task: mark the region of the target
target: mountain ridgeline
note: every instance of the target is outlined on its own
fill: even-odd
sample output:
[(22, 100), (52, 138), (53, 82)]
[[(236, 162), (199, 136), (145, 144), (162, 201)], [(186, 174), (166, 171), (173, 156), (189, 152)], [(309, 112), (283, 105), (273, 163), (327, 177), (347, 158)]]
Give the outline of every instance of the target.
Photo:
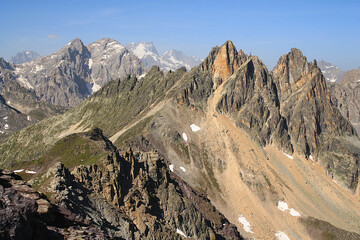
[(68, 106), (74, 106), (97, 90), (105, 83), (113, 79), (122, 78), (129, 74), (140, 75), (145, 72), (144, 66), (140, 60), (117, 41), (109, 39), (102, 39), (85, 46), (80, 39), (74, 39), (56, 53), (42, 57), (36, 60), (17, 65), (13, 67), (16, 80), (23, 86), (29, 89), (33, 89), (40, 100), (57, 105)]
[[(225, 228), (230, 222), (235, 224), (241, 235), (247, 238), (255, 237), (261, 239), (286, 234), (292, 239), (311, 239), (316, 229), (319, 239), (326, 239), (327, 234), (352, 234), (356, 237), (360, 232), (357, 224), (360, 220), (359, 195), (359, 168), (360, 142), (352, 125), (334, 105), (325, 79), (316, 63), (308, 62), (299, 49), (294, 49), (281, 57), (270, 73), (260, 59), (237, 50), (230, 40), (220, 47), (214, 47), (202, 63), (188, 72), (183, 68), (165, 73), (155, 66), (139, 81), (135, 75), (107, 82), (95, 93), (62, 115), (51, 117), (15, 133), (0, 145), (1, 167), (13, 169), (33, 169), (38, 172), (33, 178), (39, 188), (49, 182), (42, 177), (56, 161), (61, 161), (71, 174), (71, 179), (94, 194), (110, 193), (103, 196), (106, 202), (126, 213), (126, 218), (134, 227), (141, 237), (160, 236), (159, 232), (174, 232), (174, 228), (181, 228), (185, 236), (201, 239), (217, 235), (230, 239), (235, 235), (240, 238), (234, 230)], [(191, 219), (195, 224), (186, 225), (184, 221), (173, 219), (166, 214), (178, 215), (179, 209), (164, 205), (166, 197), (177, 193), (188, 196), (189, 202), (183, 199), (184, 209), (195, 209)], [(216, 213), (206, 216), (194, 203), (202, 195), (200, 206), (208, 206), (209, 200), (216, 208)], [(88, 143), (90, 139), (100, 138), (105, 142), (106, 148)], [(112, 157), (103, 158), (100, 149), (107, 149)], [(128, 155), (120, 157), (116, 149), (128, 151)], [(90, 47), (82, 48), (82, 54), (87, 55)], [(85, 70), (82, 77), (93, 79)], [(138, 216), (146, 217), (147, 221), (140, 222)], [(91, 55), (93, 67), (96, 61), (95, 55)], [(324, 228), (316, 228), (314, 222), (319, 223)], [(147, 152), (156, 152), (156, 158)], [(93, 132), (89, 131), (95, 128), (103, 129)], [(200, 211), (201, 218), (194, 217)], [(181, 187), (184, 180), (187, 187)], [(85, 218), (86, 214), (76, 213)], [(287, 208), (280, 207), (285, 202)], [(123, 171), (125, 165), (129, 171)], [(174, 183), (175, 178), (181, 182)], [(126, 185), (119, 186), (120, 181)]]

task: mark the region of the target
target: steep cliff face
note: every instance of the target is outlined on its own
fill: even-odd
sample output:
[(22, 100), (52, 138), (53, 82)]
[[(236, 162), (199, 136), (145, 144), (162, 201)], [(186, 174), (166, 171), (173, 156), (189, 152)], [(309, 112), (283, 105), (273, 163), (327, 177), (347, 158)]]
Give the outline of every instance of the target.
[(289, 130), (292, 142), (295, 146), (296, 150), (306, 155), (310, 155), (311, 153), (315, 153), (321, 143), (330, 135), (337, 135), (335, 136), (347, 135), (351, 136), (355, 134), (351, 124), (342, 117), (332, 103), (330, 97), (330, 93), (327, 88), (325, 79), (321, 73), (320, 69), (312, 63), (308, 63), (306, 59), (298, 49), (292, 49), (290, 53), (281, 57), (277, 65), (274, 69), (272, 73), (274, 79), (277, 84), (279, 91), (279, 98), (281, 113), (285, 118), (289, 124)]
[(360, 101), (359, 103), (360, 95), (360, 89), (358, 85), (359, 83), (338, 84), (334, 83), (329, 85), (329, 88), (331, 92), (331, 99), (333, 103), (339, 110), (345, 119), (346, 118), (353, 125), (359, 136), (360, 130)]
[(360, 68), (346, 72), (341, 84), (334, 83), (329, 86), (331, 92), (332, 100), (334, 104), (340, 111), (345, 118), (350, 121), (357, 131), (358, 135), (360, 131), (360, 105), (359, 101), (360, 89)]

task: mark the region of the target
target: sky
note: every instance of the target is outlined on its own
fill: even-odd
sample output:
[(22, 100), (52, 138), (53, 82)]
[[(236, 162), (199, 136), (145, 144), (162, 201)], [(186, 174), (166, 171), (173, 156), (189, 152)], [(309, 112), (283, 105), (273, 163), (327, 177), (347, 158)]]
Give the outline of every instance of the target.
[(205, 58), (214, 46), (220, 46), (227, 40), (231, 40), (238, 50), (242, 49), (246, 53), (258, 56), (270, 70), (275, 66), (279, 57), (289, 52), (291, 48), (295, 47), (301, 50), (310, 62), (314, 59), (328, 61), (346, 71), (360, 66), (360, 0), (309, 0), (298, 1), (289, 0), (283, 1), (260, 0), (216, 1), (159, 0), (145, 1), (137, 0), (127, 1), (121, 0), (115, 1), (107, 0), (97, 1), (89, 0), (85, 1), (81, 0), (50, 0), (42, 1), (15, 0), (7, 1), (3, 0), (1, 4), (0, 11), (0, 57), (7, 59), (21, 51), (32, 50), (44, 55), (54, 53), (73, 39), (79, 37), (86, 45), (104, 37), (113, 38), (124, 45), (131, 42), (152, 41), (160, 54), (170, 49), (181, 50), (187, 55)]

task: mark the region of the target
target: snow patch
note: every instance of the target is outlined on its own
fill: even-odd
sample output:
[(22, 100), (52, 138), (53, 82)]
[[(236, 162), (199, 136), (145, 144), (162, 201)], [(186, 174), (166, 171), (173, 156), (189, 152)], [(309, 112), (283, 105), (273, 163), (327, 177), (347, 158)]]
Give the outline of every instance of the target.
[(186, 169), (184, 167), (180, 166), (180, 169), (184, 172), (186, 172)]
[(288, 204), (286, 202), (282, 201), (278, 201), (278, 206), (277, 204), (278, 209), (284, 212), (289, 209)]
[(184, 134), (183, 132), (182, 136), (185, 141), (188, 141), (188, 138), (185, 132)]
[(179, 229), (177, 229), (176, 232), (177, 233), (186, 238), (188, 238), (188, 237), (184, 232)]
[(138, 81), (139, 80), (146, 76), (146, 73), (144, 73), (138, 77)]
[(10, 100), (6, 103), (9, 105), (10, 104)]
[(190, 125), (190, 129), (191, 128), (193, 132), (196, 132), (200, 130), (201, 128), (196, 125), (194, 123)]
[(92, 67), (93, 62), (92, 59), (89, 59), (89, 63), (88, 64), (90, 70)]
[(250, 224), (245, 217), (241, 214), (240, 215), (238, 219), (239, 222), (243, 225), (243, 229), (247, 232), (249, 233), (253, 233), (252, 229), (251, 231), (251, 226)]
[(275, 233), (275, 238), (276, 236), (277, 240), (290, 240), (290, 239), (284, 232), (280, 231), (279, 231)]
[(2, 120), (7, 120), (8, 118), (8, 116), (6, 116), (2, 118), (4, 119)]
[(4, 132), (0, 130), (0, 133), (3, 134), (4, 134)]
[(174, 172), (174, 166), (175, 165), (171, 164), (169, 166), (170, 171), (173, 172)]
[(353, 81), (356, 82), (360, 82), (360, 78), (359, 80)]
[(102, 87), (100, 85), (96, 84), (96, 83), (93, 79), (92, 93), (96, 92)]
[(297, 217), (301, 216), (301, 214), (293, 208), (289, 209), (288, 204), (284, 201), (278, 201), (278, 206), (277, 204), (278, 209), (284, 212), (287, 212), (289, 210), (290, 215), (295, 216), (293, 217)]
[(36, 174), (36, 172), (31, 170), (25, 170), (25, 173), (30, 174)]
[(27, 116), (27, 120), (30, 121), (31, 121), (31, 117), (29, 116)]
[(300, 213), (295, 210), (296, 209), (291, 208), (290, 211), (290, 215), (297, 217), (300, 217), (302, 215)]
[(330, 65), (324, 67), (327, 69), (332, 68), (336, 67), (332, 65), (328, 66)]
[(310, 160), (314, 161), (314, 159), (311, 154), (309, 157)]
[(19, 83), (22, 83), (22, 85), (30, 89), (34, 89), (33, 88), (32, 86), (24, 76), (19, 73), (23, 71), (23, 70), (19, 68), (15, 68), (15, 69), (14, 73), (18, 75), (19, 75), (19, 76), (17, 80), (21, 82)]
[(281, 151), (284, 155), (291, 159), (293, 159), (293, 156), (292, 156), (288, 154), (286, 154), (286, 153)]
[(36, 72), (40, 71), (45, 68), (41, 65), (36, 65), (35, 69), (35, 73)]
[(14, 170), (13, 172), (15, 173), (19, 173), (24, 171), (24, 169), (20, 169), (18, 170)]
[(9, 129), (9, 125), (7, 124), (5, 124), (4, 127), (5, 130), (8, 130)]

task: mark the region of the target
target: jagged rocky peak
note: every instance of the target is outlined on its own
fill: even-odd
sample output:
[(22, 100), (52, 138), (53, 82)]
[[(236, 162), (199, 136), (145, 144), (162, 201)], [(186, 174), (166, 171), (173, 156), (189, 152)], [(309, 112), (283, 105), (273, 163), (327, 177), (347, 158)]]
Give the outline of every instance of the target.
[(63, 48), (65, 51), (68, 57), (72, 60), (76, 57), (75, 54), (79, 54), (81, 57), (88, 58), (90, 57), (90, 54), (88, 50), (83, 43), (79, 38), (76, 38), (71, 41)]
[(306, 74), (314, 68), (315, 64), (308, 63), (306, 58), (299, 49), (292, 48), (290, 52), (284, 55), (279, 59), (277, 64), (271, 73), (278, 82), (279, 88), (279, 95), (291, 88), (302, 76)]
[(217, 46), (212, 49), (208, 56), (203, 62), (201, 66), (201, 70), (209, 71), (212, 75), (215, 81), (215, 87), (220, 84), (233, 74), (235, 73), (238, 68), (249, 58), (241, 49), (238, 53), (232, 41), (228, 40), (220, 47)]

